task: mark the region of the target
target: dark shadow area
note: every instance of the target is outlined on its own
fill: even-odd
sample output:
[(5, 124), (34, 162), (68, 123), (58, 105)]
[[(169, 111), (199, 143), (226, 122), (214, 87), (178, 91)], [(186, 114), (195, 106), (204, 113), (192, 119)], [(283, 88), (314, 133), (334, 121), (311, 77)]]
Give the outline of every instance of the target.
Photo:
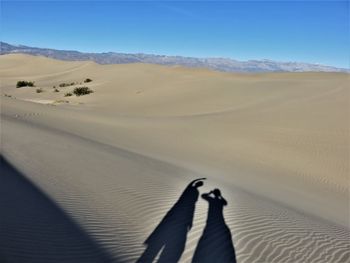
[(209, 203), (208, 215), (206, 225), (202, 235), (199, 241), (192, 260), (193, 263), (211, 263), (215, 262), (220, 263), (235, 263), (236, 261), (234, 246), (233, 245), (231, 233), (225, 222), (223, 214), (223, 208), (227, 205), (227, 201), (222, 197), (219, 189), (216, 189), (208, 193), (202, 195), (202, 198)]
[(146, 240), (144, 243), (147, 247), (137, 262), (144, 263), (153, 262), (159, 252), (161, 251), (158, 262), (171, 263), (178, 262), (184, 250), (188, 232), (192, 227), (195, 205), (198, 199), (199, 194), (198, 187), (202, 186), (205, 178), (201, 178), (193, 181), (188, 185), (173, 207), (168, 212), (155, 229)]
[(17, 262), (34, 263), (46, 263), (57, 262), (62, 263), (75, 262), (116, 262), (108, 253), (85, 233), (82, 228), (78, 225), (51, 199), (11, 165), (3, 156), (0, 156), (0, 262), (13, 263)]

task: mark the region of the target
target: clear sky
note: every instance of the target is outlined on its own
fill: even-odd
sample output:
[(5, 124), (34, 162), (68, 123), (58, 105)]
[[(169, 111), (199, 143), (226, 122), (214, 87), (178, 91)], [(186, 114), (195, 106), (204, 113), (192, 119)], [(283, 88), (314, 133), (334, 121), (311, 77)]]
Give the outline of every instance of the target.
[(297, 61), (317, 63), (342, 67), (349, 67), (349, 1), (343, 1), (261, 1), (110, 1), (17, 1), (1, 0), (1, 40), (9, 43), (52, 48), (96, 52), (110, 52), (147, 53), (204, 57), (228, 57), (240, 60), (257, 59), (269, 59), (283, 61)]

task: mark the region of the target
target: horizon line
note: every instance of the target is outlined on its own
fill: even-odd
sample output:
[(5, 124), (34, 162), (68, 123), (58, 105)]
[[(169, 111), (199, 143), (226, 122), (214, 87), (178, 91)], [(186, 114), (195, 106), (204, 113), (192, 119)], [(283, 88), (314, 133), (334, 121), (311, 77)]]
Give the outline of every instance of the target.
[[(232, 61), (243, 62), (259, 61), (257, 62), (267, 61), (281, 63), (300, 63), (312, 65), (324, 66), (349, 71), (350, 69), (350, 65), (347, 67), (325, 64), (318, 62), (295, 61), (289, 60), (276, 60), (268, 58), (253, 59), (241, 60), (230, 57), (218, 56), (199, 56), (177, 55), (163, 54), (155, 53), (133, 52), (111, 51), (104, 51), (100, 52), (92, 51), (82, 51), (74, 49), (66, 49), (46, 47), (33, 46), (24, 44), (16, 44), (3, 41), (0, 41), (1, 45), (3, 43), (8, 45), (22, 47), (34, 48), (43, 49), (47, 49), (59, 51), (74, 52), (96, 54), (104, 54), (113, 53), (117, 54), (136, 55), (143, 55), (171, 57), (193, 58), (194, 59), (227, 59)], [(2, 49), (0, 46), (0, 52)]]

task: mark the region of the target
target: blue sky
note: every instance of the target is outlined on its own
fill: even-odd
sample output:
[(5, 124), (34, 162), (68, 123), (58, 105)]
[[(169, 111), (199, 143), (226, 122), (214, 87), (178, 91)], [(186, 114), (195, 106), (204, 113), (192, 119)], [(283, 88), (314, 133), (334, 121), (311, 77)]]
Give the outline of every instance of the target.
[(283, 61), (299, 61), (326, 64), (341, 67), (349, 67), (349, 5), (348, 1), (239, 1), (87, 1), (7, 1), (1, 0), (1, 40), (6, 42), (33, 46), (96, 52), (105, 52), (109, 51), (135, 53), (148, 53), (205, 57), (228, 57), (240, 60), (259, 59), (269, 59)]

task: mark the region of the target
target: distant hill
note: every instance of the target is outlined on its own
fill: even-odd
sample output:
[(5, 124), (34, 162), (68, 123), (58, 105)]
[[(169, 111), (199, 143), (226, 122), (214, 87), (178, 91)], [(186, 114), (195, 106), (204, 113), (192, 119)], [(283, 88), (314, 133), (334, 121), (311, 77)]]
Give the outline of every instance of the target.
[(58, 50), (46, 48), (41, 48), (18, 45), (12, 45), (4, 42), (0, 42), (0, 54), (2, 55), (6, 54), (19, 53), (48, 57), (61, 60), (73, 61), (90, 60), (100, 64), (112, 64), (135, 63), (145, 63), (165, 65), (179, 65), (187, 67), (204, 68), (226, 72), (301, 72), (312, 71), (335, 72), (349, 72), (349, 69), (339, 68), (324, 65), (296, 62), (283, 62), (268, 60), (257, 60), (241, 61), (225, 58), (201, 58), (177, 56), (171, 56), (147, 54), (132, 54), (111, 52), (103, 53), (85, 53), (77, 51), (63, 50)]

